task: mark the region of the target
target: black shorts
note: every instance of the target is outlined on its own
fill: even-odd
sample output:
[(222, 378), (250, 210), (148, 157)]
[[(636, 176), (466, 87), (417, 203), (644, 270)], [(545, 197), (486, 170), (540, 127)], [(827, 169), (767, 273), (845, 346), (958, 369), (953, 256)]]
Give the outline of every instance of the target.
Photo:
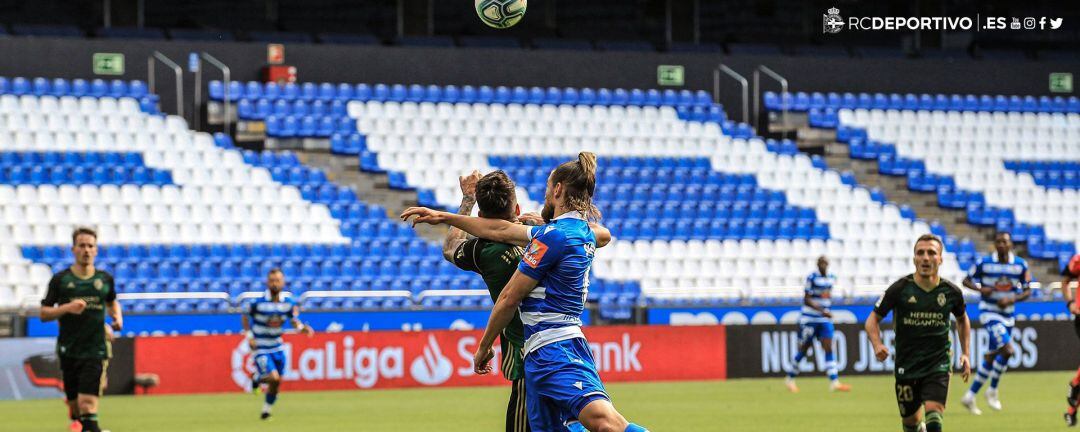
[(507, 408), (506, 419), (506, 432), (530, 432), (529, 417), (526, 408), (525, 391), (526, 379), (523, 377), (516, 380), (512, 381), (512, 388), (510, 397)]
[(896, 395), (901, 417), (907, 417), (915, 414), (925, 402), (930, 401), (945, 405), (947, 398), (950, 378), (950, 374), (942, 372), (916, 379), (896, 379)]
[(67, 400), (72, 401), (77, 399), (78, 394), (101, 396), (106, 382), (105, 372), (107, 368), (108, 359), (100, 359), (75, 358), (60, 356), (60, 365), (62, 372), (64, 390)]

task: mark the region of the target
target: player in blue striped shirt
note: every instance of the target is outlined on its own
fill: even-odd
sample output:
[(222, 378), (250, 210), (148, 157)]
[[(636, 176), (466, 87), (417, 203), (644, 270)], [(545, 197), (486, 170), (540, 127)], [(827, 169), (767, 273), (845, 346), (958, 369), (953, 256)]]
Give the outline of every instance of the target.
[(1014, 312), (1016, 302), (1025, 300), (1031, 296), (1030, 283), (1031, 277), (1025, 260), (1012, 254), (1011, 234), (1000, 231), (995, 237), (995, 252), (983, 257), (969, 271), (969, 276), (962, 282), (965, 287), (980, 292), (979, 315), (980, 321), (990, 334), (990, 342), (988, 351), (979, 367), (975, 378), (969, 390), (961, 400), (962, 404), (974, 415), (981, 415), (981, 410), (976, 406), (975, 397), (987, 379), (991, 381), (986, 393), (987, 404), (994, 410), (1001, 410), (1002, 406), (998, 396), (998, 386), (1001, 376), (1007, 370), (1007, 364), (1014, 352), (1010, 343), (1012, 330), (1015, 323)]
[(642, 432), (646, 429), (628, 422), (613, 406), (596, 370), (590, 350), (580, 327), (588, 292), (589, 274), (597, 245), (596, 238), (588, 222), (599, 218), (599, 212), (592, 204), (596, 171), (595, 154), (582, 152), (576, 161), (562, 163), (549, 175), (542, 216), (548, 224), (537, 227), (527, 227), (498, 220), (475, 218), (421, 208), (410, 208), (401, 215), (404, 220), (417, 215), (416, 223), (446, 223), (478, 237), (501, 242), (528, 245), (517, 270), (499, 296), (474, 358), (474, 370), (479, 374), (491, 373), (492, 345), (518, 309), (524, 326), (525, 346), (526, 404), (532, 430), (538, 432), (573, 430), (582, 426), (592, 431)]
[(260, 418), (266, 421), (271, 415), (271, 409), (277, 398), (281, 381), (287, 367), (282, 338), (285, 322), (289, 321), (295, 330), (306, 333), (309, 337), (313, 335), (313, 329), (299, 320), (299, 306), (289, 294), (283, 291), (285, 280), (283, 272), (276, 268), (267, 273), (267, 289), (265, 296), (251, 303), (249, 310), (242, 317), (242, 325), (253, 353), (256, 371), (252, 378), (252, 390), (258, 389), (261, 384), (266, 384), (265, 401)]
[(830, 382), (830, 391), (850, 391), (850, 386), (839, 382), (837, 365), (833, 351), (832, 342), (834, 330), (831, 311), (831, 292), (836, 282), (836, 276), (828, 271), (829, 262), (825, 256), (820, 256), (817, 261), (818, 271), (812, 273), (806, 278), (803, 304), (799, 320), (800, 338), (798, 350), (787, 373), (785, 384), (791, 392), (796, 393), (800, 390), (795, 383), (795, 378), (799, 372), (799, 365), (813, 345), (815, 339), (819, 341), (826, 363), (826, 369)]

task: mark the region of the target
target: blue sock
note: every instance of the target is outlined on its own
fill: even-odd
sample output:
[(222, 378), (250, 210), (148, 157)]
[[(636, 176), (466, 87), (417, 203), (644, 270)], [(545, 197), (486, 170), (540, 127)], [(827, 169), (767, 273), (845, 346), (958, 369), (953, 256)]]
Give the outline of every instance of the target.
[(270, 405), (272, 405), (276, 402), (277, 398), (277, 394), (276, 393), (272, 394), (268, 392), (265, 396), (265, 402)]
[(799, 351), (793, 359), (791, 367), (787, 373), (788, 377), (793, 378), (798, 375), (799, 371), (799, 365), (804, 358), (804, 354)]
[(993, 371), (991, 375), (991, 379), (990, 386), (993, 389), (997, 389), (1000, 379), (1003, 374), (1007, 368), (1007, 362), (1004, 357), (999, 355), (995, 359), (993, 366)]
[(838, 381), (838, 368), (835, 359), (834, 353), (828, 351), (825, 355), (827, 374), (831, 381)]
[(989, 378), (991, 374), (991, 364), (984, 360), (978, 368), (969, 391), (974, 394), (978, 393), (983, 385)]
[(648, 430), (643, 427), (640, 426), (632, 423), (630, 423), (624, 431), (625, 432), (648, 432)]

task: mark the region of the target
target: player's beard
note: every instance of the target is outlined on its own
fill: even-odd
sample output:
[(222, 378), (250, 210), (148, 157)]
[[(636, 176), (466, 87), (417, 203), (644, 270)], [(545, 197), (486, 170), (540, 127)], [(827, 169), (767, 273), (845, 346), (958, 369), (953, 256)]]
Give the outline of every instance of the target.
[(543, 207), (541, 211), (541, 216), (546, 223), (550, 223), (550, 221), (554, 218), (554, 214), (555, 210), (554, 205), (549, 202), (551, 201), (546, 200)]

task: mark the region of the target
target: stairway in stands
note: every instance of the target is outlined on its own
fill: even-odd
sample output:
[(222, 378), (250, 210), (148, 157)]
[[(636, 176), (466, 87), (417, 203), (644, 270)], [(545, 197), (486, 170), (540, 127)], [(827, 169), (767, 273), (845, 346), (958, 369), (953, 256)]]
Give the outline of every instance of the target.
[[(417, 191), (390, 188), (387, 173), (373, 173), (359, 170), (358, 158), (351, 155), (341, 155), (319, 151), (297, 151), (300, 161), (306, 165), (323, 169), (327, 174), (329, 180), (337, 184), (349, 187), (368, 202), (380, 205), (388, 211), (387, 217), (396, 218), (402, 210), (408, 207), (418, 205)], [(443, 241), (446, 231), (445, 226), (419, 225), (415, 227), (417, 235), (428, 240), (439, 242)]]
[[(778, 121), (769, 126), (773, 132), (797, 132), (799, 148), (824, 148), (826, 164), (831, 169), (853, 173), (859, 184), (884, 191), (886, 197), (891, 201), (908, 205), (923, 219), (940, 223), (950, 235), (974, 241), (980, 254), (985, 254), (992, 250), (996, 230), (992, 227), (972, 225), (967, 222), (967, 212), (963, 209), (950, 209), (939, 206), (936, 193), (926, 193), (909, 190), (907, 178), (883, 175), (879, 173), (877, 161), (856, 159), (850, 156), (849, 146), (836, 141), (835, 131), (811, 128), (805, 115), (798, 113), (790, 113), (785, 125)], [(1034, 257), (1029, 253), (1027, 245), (1018, 241), (1014, 245), (1014, 252), (1028, 261), (1034, 279), (1048, 285), (1059, 280), (1058, 261), (1054, 259), (1042, 259)]]

